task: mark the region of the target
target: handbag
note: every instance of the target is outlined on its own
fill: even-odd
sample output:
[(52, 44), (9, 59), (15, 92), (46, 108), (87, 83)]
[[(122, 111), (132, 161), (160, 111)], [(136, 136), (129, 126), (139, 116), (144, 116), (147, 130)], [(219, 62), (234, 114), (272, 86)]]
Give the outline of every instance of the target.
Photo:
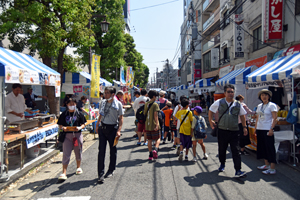
[[(218, 135), (218, 123), (216, 122), (215, 126), (214, 124), (214, 130), (213, 128), (211, 134), (213, 137), (217, 137)], [(233, 102), (228, 106), (228, 107), (224, 113), (220, 116), (219, 121), (220, 121), (224, 114), (228, 111), (231, 106), (232, 106)]]
[(62, 132), (62, 130), (59, 134), (58, 141), (62, 143), (63, 143), (66, 137), (66, 132)]
[(180, 126), (179, 127), (179, 131), (180, 129), (180, 128), (183, 123), (188, 115), (190, 111), (188, 111), (185, 116), (181, 122)]
[(195, 127), (194, 131), (194, 135), (195, 139), (204, 139), (206, 136), (206, 132), (198, 131), (199, 125), (198, 121), (199, 119), (196, 115), (195, 117), (197, 120), (197, 128)]

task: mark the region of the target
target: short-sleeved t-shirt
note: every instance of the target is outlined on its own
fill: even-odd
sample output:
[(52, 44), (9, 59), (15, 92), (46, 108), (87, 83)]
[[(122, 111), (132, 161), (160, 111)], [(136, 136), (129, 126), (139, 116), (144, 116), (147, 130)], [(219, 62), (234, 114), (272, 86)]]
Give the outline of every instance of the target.
[(173, 110), (174, 109), (168, 109), (163, 111), (165, 115), (165, 126), (169, 127), (170, 125), (170, 117), (172, 116)]
[(193, 120), (193, 116), (191, 111), (187, 110), (181, 110), (177, 112), (175, 116), (178, 120), (179, 118), (180, 124), (181, 122), (185, 116), (188, 111), (189, 113), (186, 118), (182, 124), (180, 128), (179, 133), (183, 133), (185, 135), (190, 135), (191, 133), (191, 123)]
[(262, 103), (258, 105), (257, 110), (258, 118), (257, 127), (255, 127), (259, 130), (270, 130), (273, 122), (272, 113), (273, 112), (275, 111), (276, 112), (278, 111), (277, 108), (276, 104), (275, 104), (271, 102), (270, 101), (267, 105), (263, 105)]
[[(67, 110), (60, 115), (57, 123), (58, 125), (67, 126), (74, 126), (76, 127), (86, 123), (86, 119), (82, 113), (78, 111), (72, 112), (70, 112)], [(81, 132), (81, 129), (80, 131), (77, 132)]]
[[(101, 117), (101, 122), (105, 123), (103, 124), (115, 125), (119, 123), (119, 117), (120, 115), (124, 115), (123, 106), (121, 102), (119, 101), (117, 101), (117, 105), (118, 109), (112, 107), (112, 103), (110, 103), (106, 102), (104, 110), (105, 115)], [(101, 103), (100, 108), (105, 101), (103, 100)]]
[[(154, 113), (160, 111), (158, 104), (153, 101), (150, 101), (145, 103), (144, 111), (144, 115), (148, 114), (147, 115), (145, 125), (145, 130), (148, 131), (154, 131), (155, 127), (156, 127), (156, 123), (154, 119)], [(150, 108), (149, 112), (147, 113), (149, 105), (149, 104), (153, 103)], [(159, 128), (160, 130), (160, 127)]]

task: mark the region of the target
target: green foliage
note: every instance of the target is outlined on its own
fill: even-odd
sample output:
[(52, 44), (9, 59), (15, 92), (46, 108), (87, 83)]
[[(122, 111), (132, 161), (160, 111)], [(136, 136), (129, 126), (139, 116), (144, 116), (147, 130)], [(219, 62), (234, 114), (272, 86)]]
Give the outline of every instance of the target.
[[(64, 71), (73, 72), (79, 72), (83, 70), (81, 68), (80, 65), (81, 58), (79, 57), (74, 57), (70, 55), (64, 54), (63, 61), (63, 67)], [(57, 60), (56, 58), (52, 64), (52, 68), (54, 69), (57, 69), (58, 67)]]
[(135, 48), (134, 40), (132, 36), (128, 34), (125, 34), (125, 40), (126, 40), (125, 44), (126, 50), (126, 54), (125, 61), (127, 66), (132, 66), (135, 73), (134, 81), (134, 85), (135, 85), (139, 84), (141, 88), (142, 87), (145, 88), (148, 82), (149, 72), (149, 68), (143, 63), (143, 57)]

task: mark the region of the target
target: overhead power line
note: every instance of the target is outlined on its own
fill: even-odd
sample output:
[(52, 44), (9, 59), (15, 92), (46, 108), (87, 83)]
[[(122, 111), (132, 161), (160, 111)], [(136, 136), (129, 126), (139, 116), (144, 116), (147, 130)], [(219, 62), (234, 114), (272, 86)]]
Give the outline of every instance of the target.
[(176, 0), (168, 2), (167, 2), (160, 4), (158, 4), (154, 5), (141, 8), (137, 8), (137, 9), (130, 10), (130, 12), (139, 10), (146, 9), (159, 6), (171, 3), (179, 1), (180, 0)]

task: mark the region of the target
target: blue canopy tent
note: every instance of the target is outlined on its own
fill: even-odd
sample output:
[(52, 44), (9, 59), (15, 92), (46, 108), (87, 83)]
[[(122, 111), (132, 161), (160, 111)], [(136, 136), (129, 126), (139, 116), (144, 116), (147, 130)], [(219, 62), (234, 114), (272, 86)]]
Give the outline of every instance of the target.
[(193, 93), (196, 93), (201, 94), (202, 92), (202, 90), (206, 92), (207, 91), (215, 91), (215, 84), (212, 82), (211, 81), (213, 78), (204, 79), (206, 78), (198, 80), (194, 83), (196, 84), (193, 84), (188, 87), (191, 92), (193, 89)]
[[(266, 85), (271, 85), (276, 86), (278, 80), (280, 81), (288, 79), (292, 79), (291, 83), (292, 91), (294, 91), (294, 78), (299, 78), (300, 72), (299, 67), (300, 69), (300, 53), (296, 53), (296, 54), (278, 58), (271, 61), (267, 63), (258, 69), (247, 76), (247, 80), (248, 82), (249, 88), (260, 88), (260, 89), (265, 86), (265, 85), (260, 83), (267, 83)], [(293, 139), (293, 153), (292, 155), (294, 159), (294, 166), (296, 161), (295, 154), (295, 131), (292, 132), (294, 132)], [(292, 97), (293, 99), (294, 92), (292, 92)], [(294, 124), (293, 126), (293, 130), (295, 130)]]
[[(42, 63), (30, 56), (25, 54), (10, 50), (0, 47), (0, 85), (2, 96), (0, 99), (0, 116), (3, 120), (0, 120), (0, 163), (4, 163), (3, 153), (4, 147), (4, 122), (3, 118), (5, 114), (4, 104), (5, 90), (5, 83), (18, 83), (28, 85), (43, 85), (54, 86), (61, 81), (59, 73)], [(7, 178), (7, 173), (4, 177), (3, 171), (6, 167), (0, 167), (0, 180)], [(59, 91), (56, 92), (60, 95)]]
[(176, 98), (177, 96), (178, 98), (183, 95), (187, 96), (188, 98), (189, 94), (188, 86), (187, 86), (183, 84), (183, 85), (178, 86), (176, 90), (177, 90), (176, 94)]

